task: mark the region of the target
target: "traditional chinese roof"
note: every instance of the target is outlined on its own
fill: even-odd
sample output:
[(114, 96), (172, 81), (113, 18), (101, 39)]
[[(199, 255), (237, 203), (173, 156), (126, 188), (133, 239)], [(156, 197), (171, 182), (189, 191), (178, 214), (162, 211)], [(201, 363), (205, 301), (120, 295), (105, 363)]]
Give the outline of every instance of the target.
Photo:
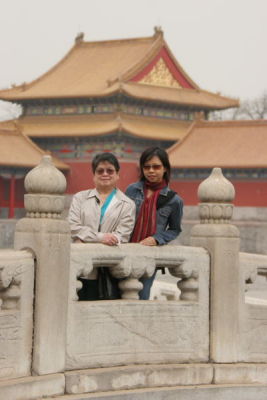
[(238, 101), (205, 91), (200, 89), (194, 81), (189, 77), (175, 58), (163, 37), (162, 31), (157, 29), (153, 37), (92, 42), (83, 42), (83, 36), (77, 37), (74, 46), (63, 59), (46, 73), (34, 81), (5, 90), (0, 91), (0, 99), (22, 102), (37, 99), (65, 99), (101, 97), (117, 93), (124, 93), (140, 99), (154, 100), (175, 103), (181, 105), (200, 106), (204, 109), (220, 109), (238, 106)]
[(170, 161), (172, 166), (178, 168), (211, 168), (215, 167), (230, 168), (267, 168), (267, 154), (265, 150), (267, 147), (267, 120), (256, 120), (254, 121), (220, 121), (216, 122), (208, 121), (197, 121), (192, 125), (188, 134), (180, 143), (175, 144), (168, 150)]
[(66, 137), (86, 137), (103, 135), (115, 132), (123, 131), (137, 137), (157, 140), (170, 140), (177, 141), (182, 139), (186, 134), (192, 122), (188, 121), (182, 121), (171, 119), (170, 120), (134, 115), (130, 115), (122, 113), (113, 113), (115, 114), (92, 115), (51, 116), (42, 116), (38, 117), (38, 125), (36, 122), (36, 117), (27, 116), (22, 118), (18, 122), (24, 134), (33, 138)]
[(224, 109), (231, 107), (238, 107), (238, 101), (234, 99), (230, 99), (226, 97), (207, 91), (199, 89), (181, 88), (178, 90), (171, 87), (141, 85), (138, 83), (130, 82), (120, 85), (120, 92), (122, 93), (138, 99), (144, 99), (150, 101), (158, 101), (158, 100), (182, 106), (186, 106), (186, 108), (205, 110)]
[[(5, 122), (0, 122), (0, 165), (5, 166), (29, 168), (35, 167), (40, 161), (45, 152), (42, 150), (35, 144), (26, 136), (22, 133), (18, 126), (18, 123), (13, 121), (9, 121)], [(55, 166), (60, 169), (69, 169), (69, 166), (53, 156), (53, 161)]]

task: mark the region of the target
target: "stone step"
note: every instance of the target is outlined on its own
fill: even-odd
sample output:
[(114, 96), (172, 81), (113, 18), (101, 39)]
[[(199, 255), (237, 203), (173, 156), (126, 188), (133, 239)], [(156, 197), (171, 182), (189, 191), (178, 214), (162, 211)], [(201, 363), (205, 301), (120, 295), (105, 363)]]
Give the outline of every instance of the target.
[(87, 393), (139, 389), (179, 386), (212, 384), (263, 384), (267, 383), (267, 363), (246, 363), (226, 364), (198, 363), (194, 364), (165, 364), (135, 365), (116, 367), (78, 370), (65, 372), (66, 386), (66, 393), (71, 394)]
[(0, 380), (0, 400), (25, 400), (56, 399), (69, 400), (104, 399), (155, 400), (167, 399), (174, 400), (207, 400), (228, 400), (233, 397), (237, 400), (267, 400), (267, 363), (259, 363), (213, 364), (203, 363), (198, 364), (132, 365), (116, 367), (69, 371), (62, 373), (39, 376), (32, 376), (7, 380), (5, 379)]
[(213, 366), (210, 364), (162, 364), (140, 365), (135, 365), (115, 367), (79, 370), (65, 372), (66, 386), (66, 393), (71, 394), (128, 390), (134, 389), (178, 386), (187, 385), (208, 384), (212, 382), (213, 378)]
[(143, 389), (127, 390), (86, 394), (80, 394), (51, 397), (46, 398), (46, 400), (125, 400), (202, 400), (227, 400), (231, 399), (240, 400), (267, 400), (267, 385), (253, 384), (249, 384), (247, 385), (211, 385), (170, 387), (166, 387), (151, 389)]
[(63, 395), (65, 390), (65, 378), (64, 374), (51, 374), (53, 375), (34, 376), (5, 380), (0, 380), (0, 400), (37, 400), (41, 399), (45, 396), (52, 396)]

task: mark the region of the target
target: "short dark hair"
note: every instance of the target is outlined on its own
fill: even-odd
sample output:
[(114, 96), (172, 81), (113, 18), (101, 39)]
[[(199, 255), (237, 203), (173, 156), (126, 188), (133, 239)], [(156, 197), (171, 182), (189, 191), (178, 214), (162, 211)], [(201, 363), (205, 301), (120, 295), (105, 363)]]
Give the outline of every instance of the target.
[(155, 156), (159, 158), (166, 170), (164, 174), (163, 179), (165, 179), (167, 183), (169, 183), (171, 171), (171, 168), (168, 155), (166, 151), (163, 149), (159, 147), (150, 147), (143, 151), (143, 152), (140, 157), (140, 163), (139, 161), (140, 169), (140, 180), (145, 180), (145, 177), (143, 171), (143, 167), (145, 163)]
[(105, 153), (100, 153), (94, 156), (93, 160), (92, 161), (92, 169), (94, 174), (96, 170), (96, 169), (101, 162), (108, 162), (113, 165), (117, 173), (120, 169), (120, 165), (118, 160), (115, 155), (109, 152), (103, 152)]

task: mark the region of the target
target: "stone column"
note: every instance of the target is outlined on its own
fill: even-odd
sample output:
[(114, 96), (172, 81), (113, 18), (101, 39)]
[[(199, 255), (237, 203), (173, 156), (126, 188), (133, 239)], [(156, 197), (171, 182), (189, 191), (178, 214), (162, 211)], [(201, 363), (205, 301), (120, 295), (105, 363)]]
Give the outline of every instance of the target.
[(233, 185), (223, 176), (220, 168), (214, 168), (210, 176), (200, 184), (198, 191), (198, 196), (200, 200), (199, 211), (200, 223), (192, 228), (191, 235), (191, 245), (204, 247), (209, 251), (210, 257), (211, 278), (210, 289), (210, 359), (215, 362), (235, 362), (240, 361), (241, 354), (240, 343), (242, 308), (244, 290), (239, 261), (239, 252), (240, 242), (238, 229), (230, 223), (234, 206), (230, 203), (234, 200), (235, 192)]
[(68, 222), (62, 219), (61, 214), (64, 208), (65, 199), (63, 195), (66, 187), (66, 180), (63, 174), (53, 166), (50, 155), (45, 155), (39, 165), (29, 172), (25, 179), (25, 188), (27, 193), (25, 197), (26, 218), (21, 219), (17, 224), (15, 234), (15, 249), (30, 249), (36, 257), (35, 268), (34, 333), (33, 356), (33, 372), (40, 375), (64, 371), (65, 367), (66, 333), (69, 279), (70, 251), (70, 234)]

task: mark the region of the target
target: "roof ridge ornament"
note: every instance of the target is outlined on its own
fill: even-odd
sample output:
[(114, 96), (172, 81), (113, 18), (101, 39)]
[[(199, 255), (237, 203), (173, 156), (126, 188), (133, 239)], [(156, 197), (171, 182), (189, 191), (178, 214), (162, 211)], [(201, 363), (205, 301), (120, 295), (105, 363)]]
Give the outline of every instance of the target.
[(27, 87), (27, 83), (25, 82), (23, 82), (20, 86), (22, 91), (25, 91)]
[(81, 32), (77, 34), (75, 38), (75, 44), (78, 44), (84, 41), (84, 32)]
[(159, 36), (163, 37), (164, 34), (162, 29), (161, 26), (155, 26), (154, 29), (154, 36)]
[(114, 84), (116, 83), (118, 84), (118, 88), (120, 89), (124, 88), (123, 87), (124, 82), (121, 75), (120, 75), (114, 79), (109, 78), (109, 79), (106, 80), (107, 86), (110, 87)]

